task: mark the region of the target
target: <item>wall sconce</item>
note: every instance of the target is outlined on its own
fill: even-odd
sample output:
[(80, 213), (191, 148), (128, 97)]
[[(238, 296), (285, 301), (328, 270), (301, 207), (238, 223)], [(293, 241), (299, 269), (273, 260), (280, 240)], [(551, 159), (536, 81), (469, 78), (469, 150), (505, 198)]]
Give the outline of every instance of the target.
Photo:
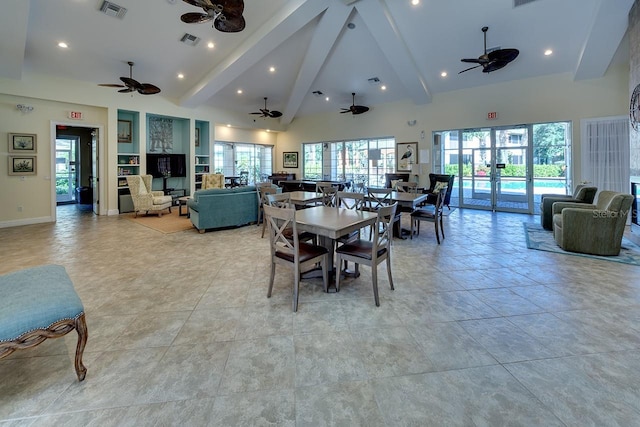
[(17, 103), (16, 108), (23, 113), (29, 113), (33, 111), (35, 107), (23, 104), (18, 104)]

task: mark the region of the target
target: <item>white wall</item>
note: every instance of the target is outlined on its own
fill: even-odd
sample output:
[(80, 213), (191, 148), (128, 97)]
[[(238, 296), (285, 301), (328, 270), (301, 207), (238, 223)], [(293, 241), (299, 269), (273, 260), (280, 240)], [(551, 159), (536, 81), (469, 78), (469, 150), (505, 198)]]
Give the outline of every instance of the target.
[[(190, 119), (192, 129), (196, 120), (209, 121), (214, 131), (210, 139), (276, 144), (274, 171), (282, 170), (282, 151), (300, 151), (302, 142), (393, 136), (399, 142), (418, 141), (421, 149), (430, 148), (432, 132), (437, 130), (556, 121), (573, 121), (574, 160), (580, 158), (579, 119), (587, 118), (628, 115), (629, 66), (619, 66), (607, 72), (603, 78), (574, 82), (569, 74), (553, 75), (437, 95), (429, 105), (416, 106), (409, 102), (372, 106), (370, 112), (357, 116), (337, 112), (294, 120), (286, 131), (273, 120), (268, 123), (277, 133), (268, 133), (255, 129), (251, 116), (232, 113), (221, 109), (205, 107), (194, 109), (180, 107), (175, 101), (158, 96), (126, 95), (92, 84), (25, 73), (22, 80), (0, 79), (0, 139), (7, 141), (7, 133), (16, 132), (36, 133), (38, 137), (38, 176), (21, 178), (7, 176), (8, 143), (0, 147), (0, 188), (0, 227), (53, 220), (55, 212), (52, 208), (51, 173), (51, 121), (69, 122), (67, 111), (83, 111), (85, 118), (76, 125), (104, 126), (101, 183), (106, 190), (102, 203), (104, 212), (117, 213), (117, 109), (139, 111), (141, 119), (149, 113)], [(35, 106), (32, 113), (24, 114), (15, 109), (18, 103)], [(486, 121), (486, 112), (498, 111), (498, 120)], [(574, 167), (574, 180), (579, 180), (580, 170)], [(418, 124), (410, 128), (407, 121), (416, 119)], [(147, 141), (143, 128), (139, 141)], [(420, 133), (425, 130), (426, 140), (420, 140)], [(286, 169), (295, 172), (300, 176), (301, 170)], [(227, 122), (235, 126), (226, 129)], [(18, 213), (17, 206), (24, 208)]]
[[(276, 158), (276, 170), (282, 169), (282, 151), (300, 151), (301, 142), (333, 141), (343, 139), (394, 136), (397, 142), (419, 141), (419, 149), (430, 148), (432, 131), (466, 128), (560, 121), (571, 121), (573, 125), (573, 159), (580, 159), (580, 119), (628, 114), (628, 66), (619, 66), (608, 71), (604, 78), (580, 81), (573, 81), (569, 73), (522, 80), (435, 95), (431, 104), (416, 107), (411, 101), (372, 106), (370, 112), (355, 116), (338, 112), (297, 119), (290, 125), (288, 131), (279, 134)], [(580, 177), (579, 162), (574, 162), (574, 181)], [(498, 120), (486, 120), (487, 112), (498, 112)], [(408, 126), (407, 121), (417, 119), (416, 126)], [(423, 141), (419, 134), (424, 130), (426, 136)], [(302, 168), (294, 171), (301, 178)], [(421, 177), (421, 184), (426, 184), (426, 177)]]

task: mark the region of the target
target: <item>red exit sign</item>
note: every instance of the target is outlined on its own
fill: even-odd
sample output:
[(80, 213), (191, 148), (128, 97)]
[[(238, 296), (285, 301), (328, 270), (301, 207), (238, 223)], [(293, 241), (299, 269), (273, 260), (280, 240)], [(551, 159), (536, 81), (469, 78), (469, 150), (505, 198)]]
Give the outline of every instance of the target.
[(497, 119), (497, 112), (488, 112), (487, 115), (487, 119), (489, 120), (493, 120)]
[(78, 120), (82, 120), (83, 118), (83, 113), (78, 111), (69, 111), (68, 117), (71, 119)]

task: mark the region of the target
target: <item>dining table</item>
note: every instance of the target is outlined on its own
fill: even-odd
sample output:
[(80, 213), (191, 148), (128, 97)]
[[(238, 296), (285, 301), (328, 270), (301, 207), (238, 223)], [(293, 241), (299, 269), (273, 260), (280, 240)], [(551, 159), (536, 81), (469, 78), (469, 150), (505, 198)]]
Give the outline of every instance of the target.
[[(331, 280), (335, 279), (335, 273), (334, 260), (336, 241), (339, 238), (353, 231), (375, 224), (377, 220), (377, 213), (371, 212), (332, 207), (320, 206), (316, 206), (296, 211), (296, 226), (298, 230), (310, 232), (316, 234), (319, 238), (319, 244), (325, 247), (329, 252), (329, 272)], [(312, 270), (304, 277), (316, 277), (316, 272)]]
[(314, 205), (322, 201), (322, 194), (320, 193), (308, 191), (294, 191), (289, 193), (291, 202), (298, 208), (305, 207), (310, 205)]
[[(409, 212), (414, 210), (427, 199), (428, 194), (397, 191), (392, 191), (390, 197), (392, 203), (397, 202), (398, 204), (398, 212), (402, 211)], [(410, 230), (403, 230), (400, 225), (399, 221), (394, 224), (394, 236), (401, 239), (405, 239), (404, 235), (410, 234)], [(368, 190), (373, 193), (377, 193), (374, 188)], [(367, 195), (364, 199), (371, 201), (370, 197)]]

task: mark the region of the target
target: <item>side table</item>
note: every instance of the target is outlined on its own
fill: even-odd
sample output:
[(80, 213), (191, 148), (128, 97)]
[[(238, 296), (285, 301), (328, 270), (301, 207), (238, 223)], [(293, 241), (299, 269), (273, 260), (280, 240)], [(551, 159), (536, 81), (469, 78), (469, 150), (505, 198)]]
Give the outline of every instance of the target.
[[(182, 196), (184, 197), (180, 197), (177, 199), (178, 203), (178, 208), (179, 216), (187, 216), (188, 219), (190, 217), (188, 209), (187, 207), (186, 207), (188, 199), (189, 200), (193, 198), (190, 196)], [(183, 206), (186, 208), (184, 214), (183, 211)]]

